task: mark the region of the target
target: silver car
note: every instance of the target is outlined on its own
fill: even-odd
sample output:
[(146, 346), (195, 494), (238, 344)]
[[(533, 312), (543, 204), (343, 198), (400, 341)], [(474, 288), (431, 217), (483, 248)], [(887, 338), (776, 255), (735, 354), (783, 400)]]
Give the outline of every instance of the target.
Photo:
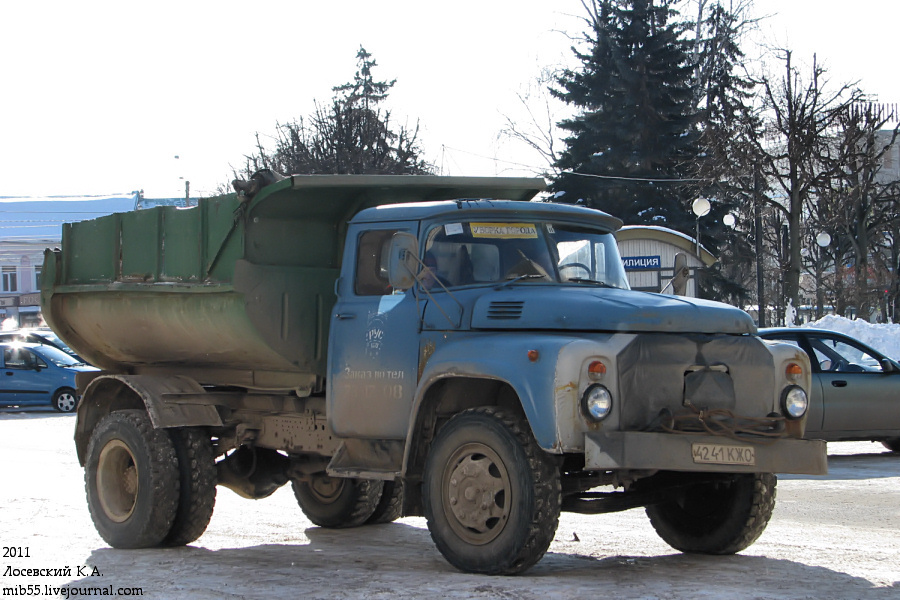
[(810, 356), (813, 370), (813, 386), (806, 430), (806, 438), (830, 441), (854, 441), (863, 440), (880, 441), (893, 452), (900, 452), (900, 364), (857, 340), (841, 333), (813, 328), (765, 328), (758, 331), (763, 339), (785, 342), (799, 346)]

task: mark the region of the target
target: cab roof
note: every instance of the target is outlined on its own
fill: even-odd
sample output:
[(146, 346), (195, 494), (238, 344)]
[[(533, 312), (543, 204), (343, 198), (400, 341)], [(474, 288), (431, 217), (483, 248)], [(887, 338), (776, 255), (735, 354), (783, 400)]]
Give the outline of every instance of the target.
[(357, 223), (415, 220), (452, 219), (455, 215), (459, 215), (460, 220), (481, 219), (502, 219), (506, 220), (531, 219), (573, 223), (597, 226), (612, 232), (622, 226), (621, 220), (601, 211), (572, 205), (541, 202), (527, 202), (511, 200), (477, 199), (460, 199), (451, 201), (429, 202), (413, 204), (389, 204), (366, 209), (357, 214), (350, 222)]

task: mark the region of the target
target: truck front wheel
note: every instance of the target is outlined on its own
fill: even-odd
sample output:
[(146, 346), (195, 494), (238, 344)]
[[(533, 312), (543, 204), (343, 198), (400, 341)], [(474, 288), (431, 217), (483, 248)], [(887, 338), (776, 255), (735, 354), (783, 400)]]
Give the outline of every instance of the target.
[(537, 445), (524, 420), (493, 406), (467, 410), (452, 418), (437, 434), (426, 462), (423, 486), (424, 510), (431, 536), (439, 550), (451, 564), (462, 571), (491, 574), (516, 574), (527, 570), (543, 556), (555, 535), (560, 511), (561, 489), (558, 469), (552, 458)]
[(328, 528), (344, 528), (360, 526), (366, 522), (374, 513), (382, 495), (383, 482), (378, 480), (355, 479), (330, 477), (324, 473), (313, 474), (310, 481), (293, 480), (292, 485), (295, 496), (302, 511), (315, 525)]
[(689, 553), (720, 554), (733, 554), (747, 548), (762, 534), (771, 516), (775, 503), (777, 477), (770, 473), (726, 475), (719, 480), (701, 482), (683, 489), (673, 499), (647, 507), (646, 511), (654, 528), (660, 537), (675, 549)]
[(177, 457), (167, 431), (153, 428), (148, 416), (140, 409), (113, 412), (100, 421), (92, 433), (88, 447), (85, 468), (86, 493), (91, 516), (98, 532), (107, 543), (116, 548), (146, 548), (159, 545), (169, 533), (177, 510), (179, 497), (179, 479)]

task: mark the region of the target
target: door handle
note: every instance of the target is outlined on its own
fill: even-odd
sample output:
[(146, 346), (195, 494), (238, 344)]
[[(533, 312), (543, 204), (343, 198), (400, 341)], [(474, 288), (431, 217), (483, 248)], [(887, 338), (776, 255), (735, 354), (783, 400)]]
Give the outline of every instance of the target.
[(337, 313), (336, 316), (339, 320), (348, 320), (353, 319), (357, 316), (353, 313)]
[(6, 376), (13, 376), (14, 374), (13, 372), (9, 371), (5, 372)]
[(833, 380), (830, 384), (834, 387), (846, 387), (847, 385), (847, 381), (843, 380)]

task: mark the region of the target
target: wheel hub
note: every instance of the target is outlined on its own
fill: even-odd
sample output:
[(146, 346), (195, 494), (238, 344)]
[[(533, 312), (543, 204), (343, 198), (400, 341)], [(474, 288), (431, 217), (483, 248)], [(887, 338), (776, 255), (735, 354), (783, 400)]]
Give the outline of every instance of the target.
[(72, 394), (68, 393), (63, 393), (58, 397), (57, 402), (57, 406), (61, 412), (71, 412), (75, 407), (76, 403), (76, 399)]
[(488, 543), (501, 532), (509, 517), (510, 495), (510, 481), (504, 465), (491, 449), (480, 444), (468, 444), (458, 450), (445, 471), (444, 488), (448, 503), (446, 509), (448, 520), (455, 531), (470, 543), (478, 545)]
[(341, 478), (330, 477), (326, 475), (315, 475), (311, 478), (309, 489), (319, 502), (326, 504), (330, 504), (334, 502), (339, 498), (344, 486), (345, 480)]
[(134, 510), (138, 494), (139, 482), (137, 469), (133, 455), (127, 445), (120, 440), (116, 439), (108, 442), (101, 451), (98, 461), (97, 472), (97, 490), (101, 507), (108, 518), (117, 523), (123, 522), (129, 518)]

